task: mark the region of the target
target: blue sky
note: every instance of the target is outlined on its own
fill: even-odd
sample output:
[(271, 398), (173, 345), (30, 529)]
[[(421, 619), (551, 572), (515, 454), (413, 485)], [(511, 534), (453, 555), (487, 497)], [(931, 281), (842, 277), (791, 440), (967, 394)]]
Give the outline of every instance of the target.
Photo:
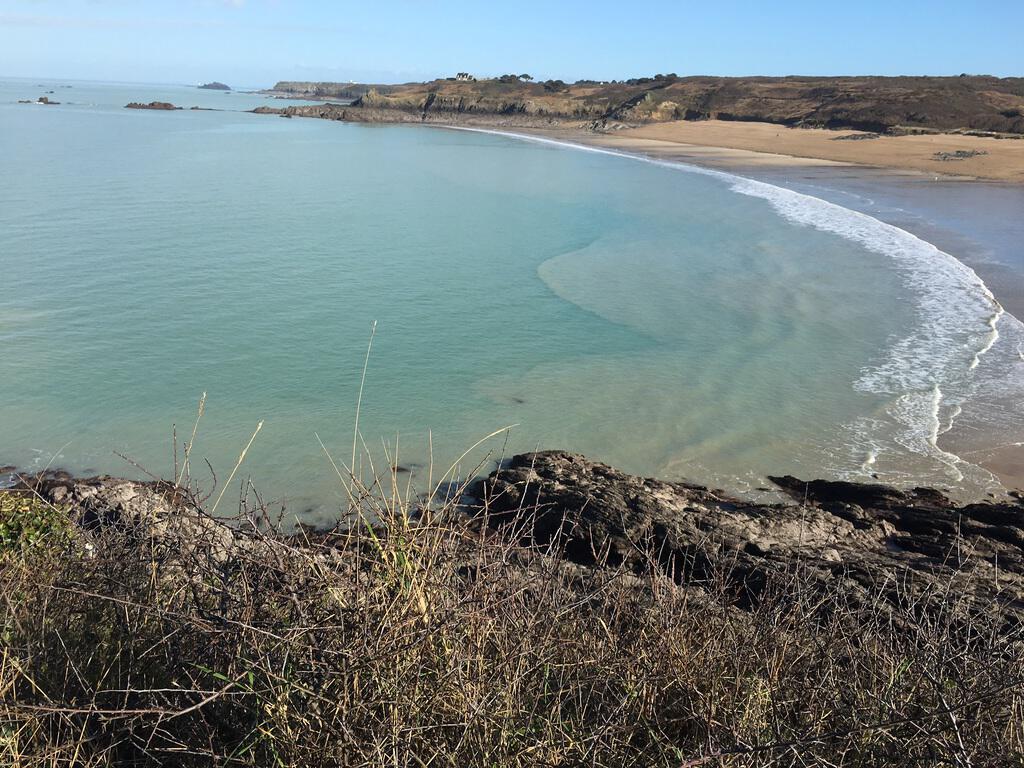
[(463, 70), (482, 75), (525, 72), (538, 77), (612, 79), (671, 72), (682, 74), (957, 74), (965, 72), (1024, 76), (1024, 0), (996, 0), (985, 5), (950, 1), (858, 0), (851, 2), (668, 2), (554, 0), (501, 3), (485, 0), (378, 0), (372, 2), (301, 0), (0, 0), (0, 75), (188, 83), (217, 78), (239, 87), (268, 85), (278, 79), (346, 80), (392, 82), (446, 76)]

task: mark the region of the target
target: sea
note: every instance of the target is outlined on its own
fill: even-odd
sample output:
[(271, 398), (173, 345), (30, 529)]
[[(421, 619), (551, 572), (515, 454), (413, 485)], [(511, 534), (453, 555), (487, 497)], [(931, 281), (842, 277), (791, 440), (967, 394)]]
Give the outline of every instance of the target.
[[(905, 192), (874, 177), (741, 175), (506, 134), (410, 125), (365, 125), (251, 114), (246, 110), (283, 103), (255, 93), (205, 91), (187, 86), (0, 79), (0, 466), (177, 479), (190, 443), (188, 476), (204, 492), (249, 497), (310, 523), (329, 521), (347, 504), (339, 473), (399, 480), (410, 494), (487, 471), (515, 452), (568, 449), (644, 475), (699, 482), (747, 496), (770, 495), (769, 474), (937, 486), (967, 500), (1002, 492), (1005, 482), (978, 457), (1020, 449), (1024, 440), (1024, 327), (999, 296), (1024, 297), (1019, 189), (960, 185), (955, 193)], [(186, 107), (174, 112), (125, 110), (126, 103), (158, 100)], [(45, 94), (60, 105), (22, 104)]]

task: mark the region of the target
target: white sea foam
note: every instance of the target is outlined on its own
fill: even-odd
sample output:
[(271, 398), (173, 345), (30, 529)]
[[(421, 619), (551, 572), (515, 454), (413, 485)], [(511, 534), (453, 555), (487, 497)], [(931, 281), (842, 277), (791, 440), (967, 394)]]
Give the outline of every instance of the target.
[(962, 414), (962, 406), (958, 404), (955, 404), (947, 418), (947, 423), (937, 434), (936, 439), (943, 434), (951, 431), (957, 418)]
[[(880, 428), (899, 446), (937, 464), (947, 477), (959, 483), (967, 470), (975, 483), (993, 485), (992, 474), (939, 447), (939, 438), (951, 430), (976, 388), (976, 370), (1000, 339), (1000, 326), (1008, 326), (1014, 339), (1024, 338), (1024, 324), (1006, 312), (974, 270), (947, 253), (911, 233), (873, 217), (803, 193), (721, 171), (536, 136), (464, 127), (455, 130), (475, 131), (538, 143), (625, 158), (724, 180), (735, 192), (767, 201), (779, 215), (796, 224), (839, 235), (891, 260), (914, 299), (915, 320), (876, 361), (864, 368), (853, 387), (860, 391), (891, 398), (886, 408), (889, 424), (884, 429), (878, 419), (864, 419), (848, 428), (858, 436), (857, 444), (866, 447), (866, 457), (854, 465), (862, 474), (871, 471), (882, 453)], [(1017, 359), (1024, 362), (1024, 345), (1016, 344)], [(839, 474), (849, 471), (843, 467), (835, 467)]]
[(969, 367), (972, 371), (979, 365), (982, 356), (991, 350), (999, 338), (998, 323), (1005, 311), (999, 303), (993, 298), (992, 300), (995, 305), (996, 310), (989, 319), (987, 323), (990, 329), (985, 343), (975, 354)]
[(864, 460), (861, 466), (861, 471), (865, 474), (870, 474), (874, 465), (876, 464), (878, 457), (878, 447), (872, 446), (868, 451)]

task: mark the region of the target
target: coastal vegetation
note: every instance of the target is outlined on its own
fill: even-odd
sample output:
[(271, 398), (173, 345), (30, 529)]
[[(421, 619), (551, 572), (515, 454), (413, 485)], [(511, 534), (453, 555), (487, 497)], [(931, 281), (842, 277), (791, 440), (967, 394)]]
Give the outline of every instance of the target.
[[(1024, 757), (1020, 529), (980, 523), (1021, 512), (1014, 502), (958, 508), (934, 493), (778, 479), (800, 502), (759, 508), (695, 486), (642, 480), (566, 453), (523, 455), (476, 487), (444, 478), (424, 497), (394, 466), (361, 482), (336, 463), (348, 503), (343, 522), (330, 531), (286, 530), (249, 485), (243, 485), (238, 517), (226, 522), (206, 515), (212, 492), (200, 493), (183, 469), (174, 483), (72, 478), (59, 472), (24, 478), (19, 488), (0, 493), (5, 518), (30, 510), (16, 527), (4, 527), (0, 564), (3, 622), (0, 668), (0, 763), (15, 766), (233, 765), (238, 766), (541, 766), (1020, 765)], [(945, 521), (964, 520), (960, 533), (948, 534)], [(920, 543), (900, 555), (898, 542)], [(825, 547), (829, 535), (847, 548)]]

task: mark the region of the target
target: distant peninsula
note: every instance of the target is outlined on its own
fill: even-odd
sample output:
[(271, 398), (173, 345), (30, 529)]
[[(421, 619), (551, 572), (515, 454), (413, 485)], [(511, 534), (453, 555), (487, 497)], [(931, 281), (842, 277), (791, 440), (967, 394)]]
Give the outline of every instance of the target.
[(220, 82), (214, 81), (209, 83), (203, 84), (198, 86), (199, 89), (229, 91), (233, 90), (229, 86)]
[(1001, 78), (984, 75), (889, 77), (716, 77), (663, 74), (626, 80), (537, 81), (528, 74), (483, 78), (460, 72), (455, 77), (400, 85), (282, 81), (263, 94), (274, 98), (319, 101), (277, 108), (260, 105), (255, 113), (367, 123), (420, 123), (535, 133), (557, 139), (686, 162), (694, 161), (693, 146), (712, 148), (699, 154), (711, 164), (785, 162), (857, 164), (923, 173), (1024, 183), (1024, 78)]
[(673, 73), (618, 81), (581, 80), (574, 83), (552, 80), (538, 82), (528, 75), (510, 75), (484, 79), (461, 73), (455, 77), (428, 82), (397, 85), (282, 81), (266, 94), (291, 98), (345, 100), (366, 111), (399, 113), (390, 121), (399, 122), (401, 112), (419, 118), (441, 115), (456, 117), (472, 115), (537, 122), (584, 121), (601, 130), (617, 125), (710, 120), (769, 123), (787, 127), (847, 129), (897, 135), (958, 131), (1015, 137), (1024, 134), (1024, 79), (973, 75), (934, 77), (738, 77), (679, 76)]

